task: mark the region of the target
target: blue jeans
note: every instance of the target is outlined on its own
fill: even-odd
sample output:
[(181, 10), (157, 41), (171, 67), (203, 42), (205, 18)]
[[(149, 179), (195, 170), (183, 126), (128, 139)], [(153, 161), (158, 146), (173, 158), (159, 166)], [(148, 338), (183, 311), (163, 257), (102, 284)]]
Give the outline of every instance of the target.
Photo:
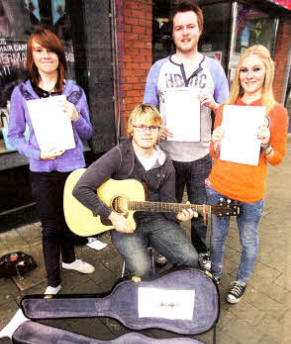
[(151, 260), (147, 248), (150, 246), (167, 258), (169, 262), (178, 266), (191, 267), (197, 267), (198, 259), (198, 254), (187, 237), (184, 230), (176, 223), (166, 219), (162, 214), (160, 217), (139, 223), (134, 233), (128, 234), (112, 230), (112, 241), (115, 247), (124, 259), (126, 268), (130, 274), (145, 277), (152, 275)]
[[(182, 201), (185, 185), (187, 190), (188, 200), (193, 204), (203, 204), (208, 203), (205, 187), (205, 179), (209, 176), (212, 165), (212, 160), (209, 154), (198, 160), (190, 162), (183, 162), (173, 161), (176, 174), (176, 198), (178, 202)], [(204, 224), (203, 216), (199, 214), (198, 218), (191, 219), (191, 237), (192, 243), (198, 252), (199, 253), (204, 253), (208, 252), (208, 246), (206, 242), (207, 228), (207, 222)]]
[[(254, 266), (258, 252), (259, 247), (258, 226), (263, 212), (264, 204), (264, 199), (254, 203), (240, 202), (242, 214), (236, 218), (239, 232), (242, 249), (241, 259), (237, 274), (236, 280), (243, 282), (247, 282)], [(210, 252), (212, 267), (212, 273), (215, 277), (220, 278), (222, 273), (225, 243), (228, 233), (230, 221), (229, 217), (218, 218), (214, 213), (212, 216), (212, 226), (210, 238)], [(220, 198), (226, 198), (225, 196), (217, 192), (209, 186), (206, 186), (206, 189), (211, 206), (212, 205), (218, 202)]]

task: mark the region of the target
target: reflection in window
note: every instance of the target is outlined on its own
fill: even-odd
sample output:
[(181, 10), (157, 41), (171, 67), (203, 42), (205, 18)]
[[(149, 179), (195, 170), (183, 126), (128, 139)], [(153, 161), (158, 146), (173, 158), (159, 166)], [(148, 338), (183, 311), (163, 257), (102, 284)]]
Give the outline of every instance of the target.
[(235, 26), (235, 42), (232, 53), (230, 57), (229, 74), (229, 78), (230, 82), (233, 80), (235, 73), (236, 66), (243, 51), (249, 47), (256, 44), (261, 44), (266, 46), (270, 51), (275, 37), (274, 22), (274, 18), (272, 18), (267, 14), (257, 10), (247, 8), (239, 4)]
[[(62, 42), (65, 50), (66, 57), (68, 64), (68, 70), (67, 77), (74, 79), (74, 56), (71, 29), (71, 23), (68, 9), (68, 0), (0, 0), (0, 109), (2, 114), (7, 113), (7, 109), (13, 88), (21, 81), (26, 79), (27, 75), (25, 69), (27, 41), (30, 34), (39, 27), (46, 26), (56, 33)], [(1, 138), (1, 129), (0, 131), (0, 153), (6, 151), (5, 147)], [(7, 121), (0, 119), (0, 127), (7, 126)]]
[(261, 44), (265, 46), (269, 49), (271, 49), (273, 37), (273, 25), (274, 19), (271, 18), (266, 14), (256, 10), (245, 8), (243, 6), (239, 6), (238, 15), (236, 25), (236, 39), (235, 52), (241, 53), (247, 48), (255, 44)]

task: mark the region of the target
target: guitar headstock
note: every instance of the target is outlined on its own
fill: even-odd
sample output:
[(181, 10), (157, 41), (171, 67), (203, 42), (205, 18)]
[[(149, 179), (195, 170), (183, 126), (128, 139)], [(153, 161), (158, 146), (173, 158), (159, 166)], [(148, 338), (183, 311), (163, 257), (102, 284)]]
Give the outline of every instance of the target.
[(221, 199), (214, 205), (212, 205), (212, 213), (219, 217), (238, 216), (241, 214), (241, 205), (239, 202), (230, 200), (230, 199), (224, 200), (226, 199)]

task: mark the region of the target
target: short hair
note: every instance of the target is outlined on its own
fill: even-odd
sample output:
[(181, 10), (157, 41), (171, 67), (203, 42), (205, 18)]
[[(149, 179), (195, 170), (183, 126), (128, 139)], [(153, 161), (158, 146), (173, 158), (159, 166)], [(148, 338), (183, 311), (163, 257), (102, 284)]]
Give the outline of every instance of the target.
[(204, 23), (203, 14), (201, 9), (194, 0), (177, 0), (174, 6), (171, 11), (169, 20), (171, 32), (173, 31), (173, 21), (174, 17), (177, 13), (184, 12), (193, 11), (196, 15), (199, 29), (202, 33), (203, 29), (203, 25)]
[(260, 58), (263, 63), (265, 67), (265, 78), (262, 89), (262, 105), (267, 107), (267, 114), (276, 103), (273, 92), (274, 68), (274, 63), (271, 57), (268, 49), (264, 45), (257, 44), (246, 49), (241, 56), (237, 65), (236, 70), (235, 76), (231, 86), (230, 95), (227, 104), (234, 104), (237, 98), (243, 96), (244, 92), (241, 86), (240, 81), (240, 69), (245, 59), (251, 55), (255, 55)]
[(33, 41), (39, 44), (43, 47), (52, 51), (57, 54), (59, 60), (58, 73), (58, 80), (56, 86), (56, 91), (62, 91), (64, 84), (65, 74), (67, 67), (64, 49), (60, 40), (53, 32), (48, 29), (41, 28), (37, 30), (31, 34), (28, 40), (27, 49), (27, 60), (26, 65), (33, 83), (38, 84), (40, 77), (38, 70), (34, 62), (33, 57)]
[(155, 106), (151, 104), (138, 104), (133, 110), (130, 115), (128, 120), (128, 124), (127, 133), (128, 137), (132, 137), (133, 135), (133, 128), (139, 118), (141, 120), (146, 124), (158, 126), (160, 127), (162, 124), (162, 120), (161, 116), (159, 112)]

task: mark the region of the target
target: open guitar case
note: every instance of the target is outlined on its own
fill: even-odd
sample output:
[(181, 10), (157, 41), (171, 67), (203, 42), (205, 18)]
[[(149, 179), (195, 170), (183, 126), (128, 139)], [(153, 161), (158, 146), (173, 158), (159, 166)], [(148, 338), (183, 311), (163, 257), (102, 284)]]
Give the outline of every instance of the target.
[[(18, 344), (78, 344), (97, 344), (102, 343), (123, 344), (142, 344), (167, 343), (180, 344), (184, 343), (201, 344), (203, 343), (191, 337), (213, 329), (213, 343), (216, 343), (216, 327), (219, 317), (219, 294), (218, 287), (209, 275), (197, 269), (184, 269), (170, 272), (151, 280), (136, 282), (132, 280), (123, 280), (117, 283), (109, 293), (100, 295), (90, 294), (60, 295), (31, 295), (23, 297), (21, 301), (21, 307), (24, 314), (29, 320), (21, 324), (12, 335), (12, 342)], [(184, 336), (166, 339), (154, 339), (136, 332), (130, 332), (120, 337), (110, 341), (99, 340), (38, 323), (37, 320), (48, 319), (81, 318), (93, 318), (96, 317), (107, 317), (116, 319), (128, 329), (137, 331), (142, 329), (157, 328), (173, 332)]]

